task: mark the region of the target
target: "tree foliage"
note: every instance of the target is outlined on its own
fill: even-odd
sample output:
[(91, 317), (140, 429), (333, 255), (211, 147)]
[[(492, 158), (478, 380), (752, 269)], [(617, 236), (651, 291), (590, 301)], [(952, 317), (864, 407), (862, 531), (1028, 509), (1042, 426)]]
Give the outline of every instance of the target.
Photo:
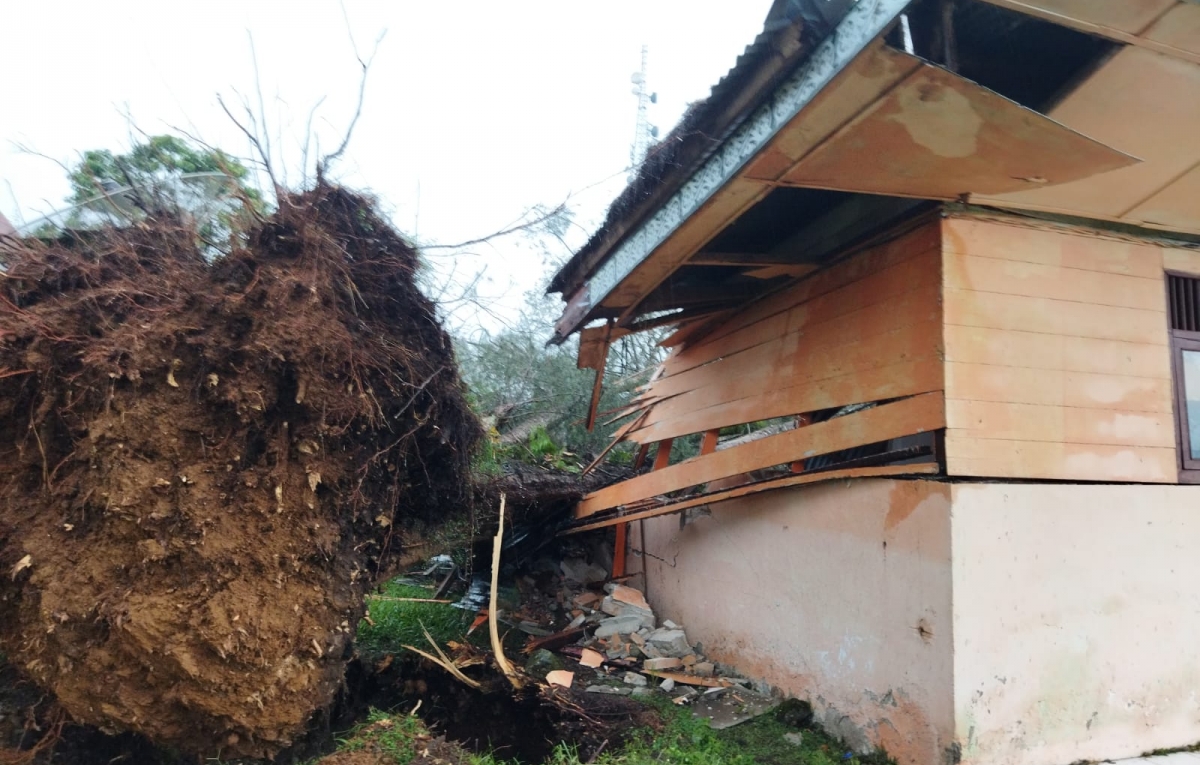
[[(590, 434), (584, 426), (592, 394), (595, 371), (576, 367), (578, 345), (576, 337), (560, 346), (546, 346), (560, 305), (537, 290), (527, 294), (526, 305), (518, 321), (506, 329), (459, 342), (459, 361), (477, 407), (494, 428), (494, 438), (528, 453), (524, 456), (553, 463), (544, 439), (549, 438), (561, 451), (581, 455), (595, 454), (609, 443), (613, 426), (603, 426), (604, 416)], [(599, 412), (622, 408), (661, 359), (663, 350), (656, 345), (659, 336), (653, 332), (619, 338), (610, 350)]]
[(135, 144), (125, 153), (116, 153), (105, 148), (86, 151), (67, 175), (72, 189), (67, 201), (73, 205), (62, 224), (71, 228), (85, 228), (109, 224), (121, 225), (155, 215), (170, 214), (190, 219), (209, 248), (223, 252), (230, 235), (241, 228), (247, 215), (264, 212), (263, 196), (252, 184), (249, 170), (241, 161), (218, 149), (200, 148), (177, 136), (157, 135)]

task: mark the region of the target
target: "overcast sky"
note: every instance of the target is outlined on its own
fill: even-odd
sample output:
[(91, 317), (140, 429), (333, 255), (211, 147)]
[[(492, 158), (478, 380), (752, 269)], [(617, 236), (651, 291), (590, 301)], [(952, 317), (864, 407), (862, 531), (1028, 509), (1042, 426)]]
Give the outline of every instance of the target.
[[(360, 72), (348, 31), (365, 58), (386, 29), (369, 75), (364, 111), (337, 175), (344, 184), (373, 192), (400, 229), (429, 243), (467, 241), (505, 227), (533, 205), (569, 202), (580, 224), (570, 244), (581, 245), (625, 180), (637, 109), (629, 76), (640, 67), (641, 45), (649, 45), (649, 86), (659, 97), (649, 116), (665, 135), (689, 102), (703, 98), (760, 30), (771, 0), (697, 3), (678, 0), (610, 0), (604, 3), (534, 0), (507, 3), (434, 0), (344, 0), (300, 1), (109, 2), (88, 3), (41, 0), (5, 4), (0, 52), (0, 211), (19, 224), (59, 207), (68, 190), (62, 170), (55, 162), (19, 151), (17, 143), (69, 165), (83, 149), (127, 147), (133, 124), (151, 134), (181, 128), (233, 153), (248, 154), (247, 142), (217, 106), (217, 93), (236, 104), (241, 94), (257, 99), (250, 37), (257, 55), (258, 75), (279, 163), (297, 183), (308, 112), (322, 98), (313, 127), (323, 153), (338, 143), (354, 111)], [(456, 279), (487, 266), (484, 293), (509, 315), (546, 270), (535, 247), (511, 238), (460, 256)]]

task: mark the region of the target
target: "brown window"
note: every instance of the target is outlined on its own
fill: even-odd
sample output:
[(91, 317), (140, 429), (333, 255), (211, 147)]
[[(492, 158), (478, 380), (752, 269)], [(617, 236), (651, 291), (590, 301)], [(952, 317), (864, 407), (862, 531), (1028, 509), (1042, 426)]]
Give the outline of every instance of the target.
[(1200, 278), (1168, 274), (1168, 287), (1172, 359), (1175, 388), (1175, 404), (1180, 461), (1180, 482), (1200, 483)]

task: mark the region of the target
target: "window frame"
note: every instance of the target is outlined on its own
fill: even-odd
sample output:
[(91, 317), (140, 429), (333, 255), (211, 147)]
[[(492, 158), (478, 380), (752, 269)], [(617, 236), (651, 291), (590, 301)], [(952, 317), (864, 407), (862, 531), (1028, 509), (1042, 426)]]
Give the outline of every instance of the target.
[[(1171, 326), (1172, 320), (1171, 305), (1173, 298), (1170, 288), (1170, 280), (1164, 277), (1164, 287), (1167, 299), (1167, 324), (1171, 362), (1172, 386), (1176, 436), (1178, 476), (1179, 483), (1200, 484), (1200, 459), (1193, 459), (1190, 428), (1188, 420), (1186, 385), (1183, 364), (1183, 351), (1200, 352), (1200, 332), (1176, 329)], [(1200, 275), (1170, 270), (1165, 270), (1165, 277), (1173, 276), (1193, 280), (1200, 280)]]

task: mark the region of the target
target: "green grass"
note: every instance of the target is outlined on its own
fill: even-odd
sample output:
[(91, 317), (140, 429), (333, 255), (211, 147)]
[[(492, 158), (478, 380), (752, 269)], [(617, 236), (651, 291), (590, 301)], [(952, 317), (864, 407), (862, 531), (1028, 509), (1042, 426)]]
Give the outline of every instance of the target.
[(368, 606), (372, 624), (364, 620), (359, 624), (358, 645), (371, 651), (399, 651), (404, 644), (428, 650), (428, 643), (423, 633), (422, 624), (441, 646), (451, 640), (462, 641), (474, 615), (469, 612), (447, 604), (410, 602), (398, 602), (387, 598), (431, 598), (431, 591), (425, 588), (393, 582), (385, 583), (379, 597), (368, 596)]
[[(889, 761), (879, 753), (865, 757), (849, 756), (844, 746), (817, 730), (803, 729), (803, 742), (799, 747), (783, 737), (798, 731), (768, 715), (723, 731), (713, 731), (706, 721), (695, 718), (688, 709), (674, 706), (663, 698), (653, 703), (663, 717), (664, 725), (660, 731), (637, 731), (623, 749), (601, 753), (595, 765), (883, 765)], [(416, 754), (419, 737), (428, 736), (428, 731), (418, 718), (372, 710), (366, 721), (339, 740), (339, 751), (357, 751), (368, 747), (385, 754), (398, 765), (407, 765)], [(543, 765), (584, 765), (578, 753), (568, 745), (561, 743)], [(471, 765), (511, 765), (489, 754), (470, 756)]]

